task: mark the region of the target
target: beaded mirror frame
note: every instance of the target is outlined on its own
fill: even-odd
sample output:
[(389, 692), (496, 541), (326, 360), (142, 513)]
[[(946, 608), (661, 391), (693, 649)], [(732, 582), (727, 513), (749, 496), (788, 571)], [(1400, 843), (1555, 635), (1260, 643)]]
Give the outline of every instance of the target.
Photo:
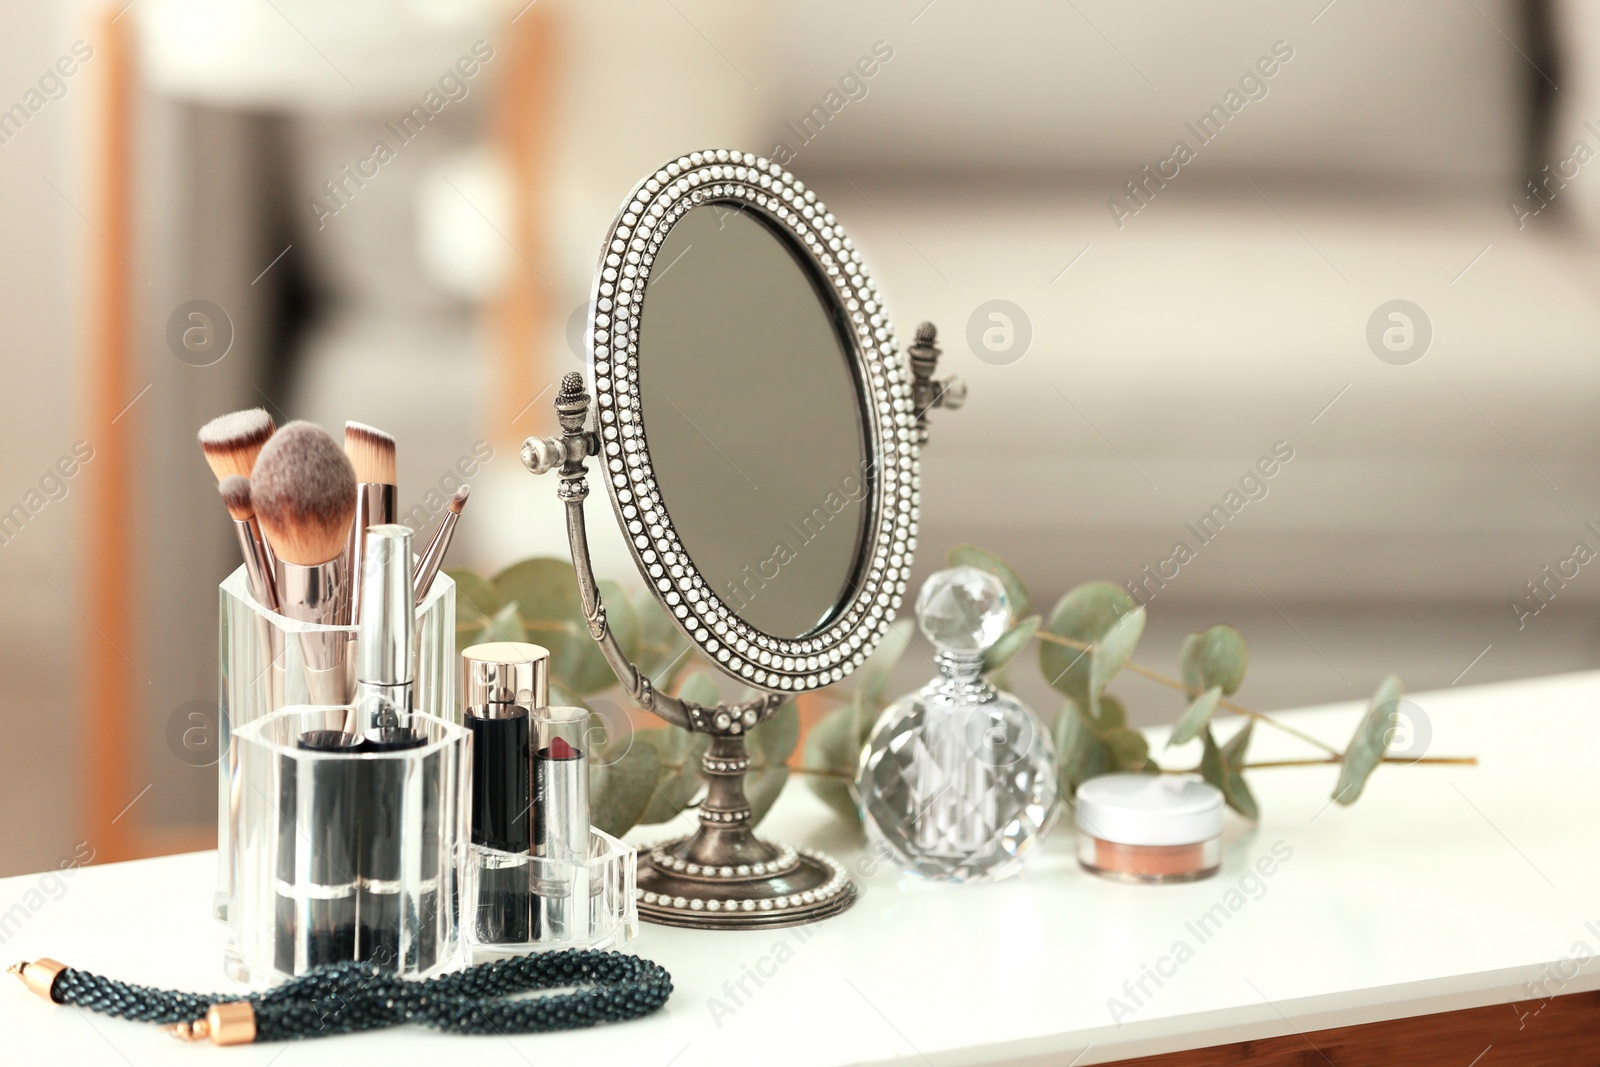
[[(855, 898), (855, 887), (838, 863), (822, 853), (773, 844), (754, 837), (743, 781), (749, 762), (743, 734), (776, 712), (791, 695), (839, 682), (861, 664), (882, 639), (906, 592), (918, 521), (918, 454), (927, 437), (927, 410), (960, 407), (966, 393), (959, 378), (933, 379), (939, 354), (932, 324), (923, 324), (906, 358), (901, 355), (883, 305), (850, 239), (814, 193), (777, 163), (737, 150), (714, 150), (681, 155), (641, 181), (630, 194), (606, 235), (592, 293), (588, 334), (594, 415), (581, 375), (566, 374), (555, 402), (562, 435), (525, 441), (522, 462), (535, 475), (557, 470), (580, 595), (590, 632), (625, 688), (641, 706), (678, 726), (712, 736), (701, 766), (708, 783), (696, 834), (641, 851), (638, 878), (640, 917), (669, 925), (715, 928), (794, 925), (843, 911)], [(818, 298), (832, 301), (846, 341), (863, 417), (871, 503), (852, 594), (821, 627), (799, 638), (782, 638), (754, 628), (717, 594), (682, 546), (654, 478), (640, 405), (638, 331), (653, 257), (676, 222), (694, 207), (719, 204), (760, 214), (821, 281)], [(640, 572), (678, 627), (721, 671), (764, 694), (740, 703), (705, 706), (660, 692), (627, 657), (608, 627), (590, 560), (584, 514), (588, 458), (599, 459), (612, 503)]]

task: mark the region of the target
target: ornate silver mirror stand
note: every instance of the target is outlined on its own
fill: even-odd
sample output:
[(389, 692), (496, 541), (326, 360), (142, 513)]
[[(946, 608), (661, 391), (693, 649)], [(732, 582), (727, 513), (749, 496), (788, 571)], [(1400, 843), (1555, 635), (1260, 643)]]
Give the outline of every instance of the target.
[[(837, 914), (854, 903), (856, 887), (838, 861), (818, 852), (771, 843), (754, 836), (743, 780), (749, 765), (745, 734), (776, 712), (791, 695), (837, 682), (861, 664), (882, 637), (905, 592), (916, 528), (917, 454), (926, 439), (928, 410), (960, 407), (966, 391), (959, 378), (934, 379), (939, 354), (933, 325), (921, 325), (907, 359), (901, 355), (853, 247), (812, 193), (778, 166), (748, 154), (720, 151), (683, 156), (640, 184), (624, 207), (607, 241), (590, 313), (591, 367), (599, 401), (591, 426), (591, 398), (579, 373), (564, 376), (555, 403), (561, 435), (525, 441), (521, 461), (534, 474), (557, 471), (580, 595), (589, 630), (618, 678), (638, 704), (676, 726), (711, 737), (701, 765), (708, 784), (695, 834), (642, 852), (638, 874), (640, 916), (652, 922), (695, 928), (731, 929), (796, 925)], [(873, 468), (873, 512), (858, 552), (860, 576), (848, 601), (813, 633), (792, 640), (761, 633), (719, 598), (682, 547), (655, 482), (640, 412), (637, 328), (650, 267), (666, 233), (685, 212), (704, 203), (758, 212), (809, 260), (847, 330)], [(623, 651), (607, 624), (590, 557), (584, 512), (588, 459), (596, 458), (641, 572), (676, 625), (723, 673), (766, 694), (742, 703), (703, 706), (658, 691)]]

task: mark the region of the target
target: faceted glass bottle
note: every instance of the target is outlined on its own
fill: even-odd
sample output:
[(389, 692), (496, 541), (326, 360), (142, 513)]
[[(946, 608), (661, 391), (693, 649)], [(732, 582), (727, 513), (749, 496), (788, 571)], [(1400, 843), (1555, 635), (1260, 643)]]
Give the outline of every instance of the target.
[(920, 629), (937, 648), (938, 679), (889, 706), (876, 723), (858, 769), (856, 784), (869, 838), (888, 849), (908, 872), (932, 879), (955, 881), (997, 880), (1019, 873), (1025, 852), (1047, 833), (1060, 811), (1055, 754), (1048, 732), (1016, 696), (997, 690), (982, 677), (982, 653), (1006, 631), (1010, 621), (1005, 589), (994, 576), (972, 567), (958, 567), (933, 574), (923, 586), (916, 605)]

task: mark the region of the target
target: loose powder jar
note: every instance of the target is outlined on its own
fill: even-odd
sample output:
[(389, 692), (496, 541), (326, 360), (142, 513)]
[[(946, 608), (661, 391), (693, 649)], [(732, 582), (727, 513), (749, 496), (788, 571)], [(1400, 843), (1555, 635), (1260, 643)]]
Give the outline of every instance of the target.
[(1083, 868), (1116, 881), (1149, 884), (1192, 881), (1213, 875), (1219, 867), (1224, 800), (1220, 791), (1196, 777), (1158, 774), (1121, 773), (1096, 777), (1081, 784), (1076, 795), (1076, 824), (1079, 831), (1078, 857)]

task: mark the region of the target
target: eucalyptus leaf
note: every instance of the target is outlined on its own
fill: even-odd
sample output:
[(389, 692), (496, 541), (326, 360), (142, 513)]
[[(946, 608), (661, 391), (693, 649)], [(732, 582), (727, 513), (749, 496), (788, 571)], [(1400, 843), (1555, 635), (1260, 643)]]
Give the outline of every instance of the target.
[(491, 583), (503, 602), (516, 601), (527, 639), (549, 649), (551, 678), (580, 697), (598, 692), (615, 684), (615, 677), (589, 632), (579, 597), (573, 566), (563, 559), (537, 558), (517, 563), (498, 574)]
[(647, 806), (637, 820), (638, 824), (654, 824), (668, 821), (675, 817), (691, 803), (701, 787), (700, 760), (710, 743), (710, 736), (674, 727), (637, 730), (634, 735), (635, 748), (641, 743), (654, 749), (658, 757), (659, 774)]
[(1058, 763), (1058, 787), (1064, 797), (1072, 797), (1083, 782), (1093, 777), (1109, 772), (1113, 765), (1111, 751), (1106, 742), (1101, 740), (1070, 700), (1062, 709), (1055, 726), (1054, 734)]
[(520, 616), (519, 605), (514, 602), (505, 605), (483, 624), (482, 631), (478, 639), (479, 643), (504, 641), (519, 642), (525, 640), (525, 632)]
[(1128, 660), (1142, 635), (1147, 620), (1144, 606), (1139, 606), (1121, 617), (1095, 644), (1090, 667), (1090, 684), (1092, 693), (1099, 695)]
[(803, 760), (805, 767), (826, 773), (806, 775), (808, 787), (840, 815), (855, 824), (861, 819), (852, 785), (875, 718), (856, 700), (836, 708), (816, 723), (806, 737)]
[(1008, 606), (1014, 619), (1027, 615), (1031, 601), (1025, 585), (1010, 566), (990, 551), (974, 545), (961, 545), (951, 549), (947, 555), (947, 561), (950, 566), (971, 566), (994, 575), (1000, 580), (1006, 591)]
[(911, 619), (901, 618), (890, 625), (878, 647), (855, 673), (853, 690), (873, 712), (880, 710), (889, 702), (888, 691), (894, 669), (910, 644), (913, 626)]
[(1002, 670), (1016, 655), (1022, 651), (1033, 638), (1043, 621), (1041, 616), (1032, 614), (1011, 628), (983, 653), (983, 674), (990, 674)]
[(1148, 762), (1148, 742), (1139, 730), (1123, 727), (1109, 732), (1103, 740), (1110, 753), (1112, 764), (1120, 771), (1136, 771), (1144, 769)]
[(678, 688), (677, 695), (679, 699), (698, 704), (705, 707), (712, 707), (722, 702), (722, 698), (713, 678), (707, 672), (698, 671), (684, 678)]
[(746, 740), (753, 770), (785, 766), (798, 744), (800, 732), (800, 719), (797, 703), (791, 699), (784, 702), (775, 713), (748, 732)]
[(746, 797), (752, 812), (750, 825), (753, 827), (761, 822), (778, 798), (787, 782), (790, 772), (786, 766), (771, 766), (748, 772), (744, 781)]
[(1232, 696), (1242, 684), (1248, 665), (1248, 653), (1243, 637), (1233, 626), (1215, 625), (1201, 633), (1188, 635), (1183, 643), (1179, 658), (1183, 682), (1191, 694), (1197, 694), (1214, 686), (1220, 688), (1224, 696)]
[[(1043, 631), (1075, 642), (1091, 645), (1101, 640), (1120, 620), (1138, 607), (1126, 590), (1110, 582), (1092, 582), (1076, 587), (1057, 602)], [(1041, 640), (1039, 650), (1039, 663), (1046, 682), (1083, 708), (1091, 705), (1091, 653), (1087, 650)]]
[(1226, 772), (1223, 792), (1228, 805), (1245, 818), (1255, 821), (1259, 819), (1259, 809), (1252, 792), (1242, 773), (1248, 747), (1256, 720), (1248, 717), (1243, 726), (1222, 746), (1221, 755)]
[(1128, 725), (1126, 712), (1120, 700), (1110, 695), (1102, 695), (1096, 703), (1093, 710), (1089, 712), (1080, 711), (1085, 717), (1086, 722), (1098, 737), (1103, 739), (1109, 734)]
[(454, 580), (456, 587), (456, 651), (458, 655), (466, 648), (481, 642), (486, 623), (504, 607), (499, 594), (489, 582), (473, 571), (462, 569), (446, 569), (445, 573)]
[(1372, 699), (1343, 756), (1339, 778), (1333, 796), (1334, 801), (1346, 806), (1358, 799), (1369, 776), (1382, 760), (1395, 725), (1402, 688), (1399, 677), (1390, 675), (1383, 681)]
[(591, 767), (591, 820), (598, 829), (618, 837), (640, 822), (653, 797), (660, 774), (659, 756), (650, 744), (633, 744), (619, 759)]
[(1208, 725), (1222, 695), (1220, 688), (1213, 686), (1194, 698), (1172, 729), (1167, 743), (1169, 747), (1186, 743), (1197, 737), (1202, 729)]
[(1215, 740), (1211, 727), (1207, 725), (1202, 732), (1203, 748), (1201, 760), (1198, 770), (1203, 780), (1214, 786), (1226, 796), (1228, 771), (1220, 749)]

